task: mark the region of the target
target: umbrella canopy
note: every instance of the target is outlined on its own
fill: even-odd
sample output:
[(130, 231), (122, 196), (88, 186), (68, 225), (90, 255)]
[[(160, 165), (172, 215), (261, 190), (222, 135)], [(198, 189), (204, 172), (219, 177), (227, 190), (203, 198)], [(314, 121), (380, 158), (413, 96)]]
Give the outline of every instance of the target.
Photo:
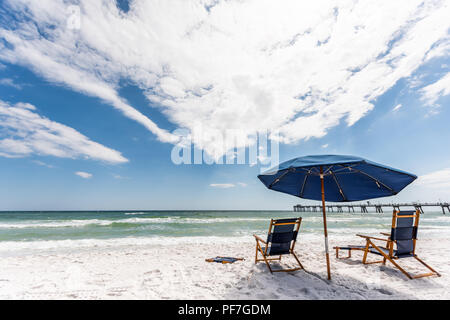
[(358, 201), (395, 195), (418, 177), (416, 175), (373, 162), (360, 157), (341, 155), (315, 155), (295, 158), (282, 163), (278, 167), (273, 168), (257, 177), (270, 189), (307, 199), (316, 200), (321, 200), (321, 190), (320, 167), (323, 167), (324, 174), (325, 200), (335, 202)]
[(373, 162), (360, 157), (343, 155), (313, 155), (295, 158), (282, 163), (277, 167), (271, 169), (258, 176), (262, 183), (269, 189), (312, 200), (322, 200), (322, 206), (324, 223), (325, 245), (325, 250), (327, 258), (327, 264), (328, 278), (331, 279), (329, 264), (328, 245), (326, 222), (325, 201), (342, 202), (364, 200), (395, 195), (416, 179), (416, 175)]

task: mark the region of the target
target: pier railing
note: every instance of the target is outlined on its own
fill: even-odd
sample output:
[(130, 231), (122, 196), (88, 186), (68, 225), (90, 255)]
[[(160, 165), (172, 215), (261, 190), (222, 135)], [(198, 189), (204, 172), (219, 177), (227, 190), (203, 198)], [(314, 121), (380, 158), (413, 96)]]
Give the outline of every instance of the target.
[[(372, 207), (378, 213), (383, 213), (383, 208), (390, 208), (400, 210), (401, 207), (406, 207), (418, 209), (422, 213), (424, 213), (423, 207), (436, 207), (441, 208), (443, 214), (445, 214), (446, 210), (450, 213), (450, 202), (428, 203), (417, 203), (413, 202), (411, 203), (364, 203), (342, 204), (337, 205), (335, 204), (330, 204), (325, 206), (328, 212), (342, 212), (346, 211), (351, 212), (356, 212), (355, 209), (362, 213), (367, 213)], [(322, 212), (322, 205), (304, 205), (298, 204), (293, 207), (294, 212)]]

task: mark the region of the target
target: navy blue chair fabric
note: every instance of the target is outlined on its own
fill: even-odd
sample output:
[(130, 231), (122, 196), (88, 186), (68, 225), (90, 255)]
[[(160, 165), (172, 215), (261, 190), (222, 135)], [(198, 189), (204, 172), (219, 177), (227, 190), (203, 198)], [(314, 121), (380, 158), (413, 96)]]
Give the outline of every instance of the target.
[[(271, 233), (269, 235), (268, 233), (267, 242), (268, 247), (265, 255), (277, 255), (288, 254), (290, 253), (291, 243), (296, 240), (297, 236), (297, 232), (294, 230), (296, 225), (295, 222), (297, 221), (296, 217), (291, 219), (282, 219), (274, 220), (273, 223), (274, 225)], [(286, 224), (279, 225), (278, 224), (282, 223), (290, 223)], [(265, 250), (265, 248), (262, 249)]]
[(417, 239), (417, 227), (414, 226), (414, 217), (401, 217), (406, 216), (415, 215), (417, 211), (400, 211), (402, 212), (397, 212), (396, 227), (391, 229), (391, 240), (395, 241), (397, 248), (394, 252), (394, 256), (399, 258), (412, 256), (414, 249), (414, 240)]

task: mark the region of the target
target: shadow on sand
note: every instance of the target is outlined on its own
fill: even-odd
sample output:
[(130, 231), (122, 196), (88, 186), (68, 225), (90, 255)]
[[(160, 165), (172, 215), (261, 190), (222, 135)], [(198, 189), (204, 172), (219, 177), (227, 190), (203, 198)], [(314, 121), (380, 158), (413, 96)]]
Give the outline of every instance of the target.
[[(293, 272), (280, 272), (271, 274), (264, 263), (255, 264), (251, 261), (245, 262), (254, 264), (249, 269), (247, 274), (241, 276), (241, 280), (236, 283), (235, 287), (229, 289), (226, 297), (232, 299), (326, 299), (339, 300), (344, 299), (352, 300), (365, 299), (378, 300), (397, 299), (402, 300), (419, 298), (413, 294), (417, 290), (446, 290), (434, 277), (411, 280), (406, 279), (399, 271), (388, 265), (363, 265), (356, 259), (334, 260), (334, 268), (331, 281), (327, 280), (325, 266), (318, 268), (324, 272), (315, 272), (308, 269), (308, 261), (302, 262), (306, 269)], [(271, 264), (274, 270), (288, 267), (286, 261), (280, 264), (275, 262)], [(343, 273), (338, 271), (347, 268), (356, 269), (353, 276), (352, 271)]]

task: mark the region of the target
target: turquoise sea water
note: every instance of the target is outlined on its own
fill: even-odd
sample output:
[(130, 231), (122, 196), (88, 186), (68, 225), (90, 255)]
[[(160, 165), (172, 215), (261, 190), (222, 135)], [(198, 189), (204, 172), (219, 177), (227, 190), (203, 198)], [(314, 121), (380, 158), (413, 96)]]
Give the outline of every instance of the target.
[[(250, 236), (254, 233), (265, 234), (267, 230), (270, 218), (303, 217), (301, 232), (306, 234), (323, 233), (323, 226), (321, 213), (297, 213), (290, 211), (100, 211), (81, 211), (77, 212), (0, 212), (0, 248), (27, 242), (94, 239), (102, 240), (107, 239), (119, 239), (128, 238), (149, 240), (179, 237), (241, 237)], [(330, 234), (353, 234), (359, 232), (369, 232), (388, 231), (391, 223), (391, 213), (328, 213), (328, 226)], [(422, 215), (420, 222), (420, 233), (429, 237), (450, 237), (450, 216), (444, 215), (440, 212), (430, 212)]]

